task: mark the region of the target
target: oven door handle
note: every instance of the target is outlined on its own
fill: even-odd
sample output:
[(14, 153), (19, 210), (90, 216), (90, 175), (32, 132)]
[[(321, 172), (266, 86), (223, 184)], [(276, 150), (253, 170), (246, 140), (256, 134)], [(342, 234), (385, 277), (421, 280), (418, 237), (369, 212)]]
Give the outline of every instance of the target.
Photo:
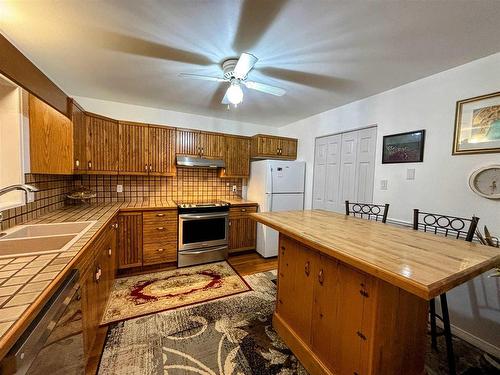
[(205, 250), (195, 251), (181, 251), (180, 253), (183, 255), (194, 255), (212, 252), (224, 250), (228, 249), (227, 248), (227, 246), (223, 246), (215, 248)]
[(179, 215), (179, 218), (184, 219), (198, 219), (217, 218), (223, 218), (228, 217), (228, 213), (221, 213), (223, 214), (217, 213), (213, 213), (215, 214), (205, 214), (201, 215), (193, 214), (183, 214)]

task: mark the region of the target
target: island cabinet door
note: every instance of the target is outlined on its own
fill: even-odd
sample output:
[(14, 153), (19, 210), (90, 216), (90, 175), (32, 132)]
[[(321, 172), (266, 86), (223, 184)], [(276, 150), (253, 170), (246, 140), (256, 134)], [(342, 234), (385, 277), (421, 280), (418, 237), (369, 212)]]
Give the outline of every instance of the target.
[(314, 281), (317, 273), (317, 269), (319, 261), (319, 255), (315, 252), (284, 236), (280, 236), (280, 250), (277, 313), (283, 321), (285, 321), (298, 337), (305, 343), (310, 343), (311, 339), (311, 322), (312, 314)]

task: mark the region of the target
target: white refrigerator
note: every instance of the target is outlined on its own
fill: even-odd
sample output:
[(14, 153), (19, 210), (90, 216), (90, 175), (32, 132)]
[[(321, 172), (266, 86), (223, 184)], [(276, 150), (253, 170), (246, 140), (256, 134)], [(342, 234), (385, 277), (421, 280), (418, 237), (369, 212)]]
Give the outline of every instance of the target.
[[(247, 199), (259, 203), (259, 212), (299, 210), (304, 210), (305, 162), (295, 161), (262, 160), (251, 162), (251, 171), (247, 189)], [(272, 257), (278, 255), (278, 232), (259, 223), (257, 225), (257, 241), (256, 250), (264, 257)]]

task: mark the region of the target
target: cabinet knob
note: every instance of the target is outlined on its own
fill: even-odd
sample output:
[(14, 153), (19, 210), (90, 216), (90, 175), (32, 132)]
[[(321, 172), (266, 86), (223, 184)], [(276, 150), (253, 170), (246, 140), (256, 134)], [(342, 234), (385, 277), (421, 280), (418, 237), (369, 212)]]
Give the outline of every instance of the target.
[(90, 161), (88, 161), (88, 169), (92, 169), (92, 162)]
[(310, 272), (310, 261), (307, 261), (305, 264), (305, 272), (306, 276), (309, 276)]
[(112, 256), (112, 248), (109, 248), (108, 251), (108, 256)]
[(322, 284), (323, 286), (324, 280), (324, 273), (323, 269), (321, 269), (318, 275), (318, 280), (321, 286)]
[(161, 252), (160, 253), (164, 251), (166, 249), (162, 248), (158, 248), (157, 251), (157, 252)]
[(77, 158), (75, 161), (75, 166), (78, 167), (80, 166), (80, 162)]
[(152, 169), (152, 164), (149, 164), (149, 170), (151, 173)]
[(146, 173), (148, 170), (148, 166), (146, 163), (145, 168)]

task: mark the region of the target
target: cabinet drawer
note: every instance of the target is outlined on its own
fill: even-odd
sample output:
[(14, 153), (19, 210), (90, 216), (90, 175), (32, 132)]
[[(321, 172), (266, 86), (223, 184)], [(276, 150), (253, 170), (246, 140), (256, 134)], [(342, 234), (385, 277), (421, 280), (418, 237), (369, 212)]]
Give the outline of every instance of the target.
[(230, 218), (240, 217), (242, 216), (246, 216), (250, 213), (257, 212), (257, 206), (251, 205), (253, 206), (247, 206), (231, 207), (230, 210), (229, 215), (230, 213)]
[(144, 244), (143, 253), (143, 264), (147, 265), (177, 261), (177, 241), (170, 239), (158, 239), (154, 242)]
[(148, 224), (161, 226), (166, 222), (177, 222), (177, 210), (163, 210), (161, 211), (147, 211), (143, 212), (143, 218), (144, 224)]

